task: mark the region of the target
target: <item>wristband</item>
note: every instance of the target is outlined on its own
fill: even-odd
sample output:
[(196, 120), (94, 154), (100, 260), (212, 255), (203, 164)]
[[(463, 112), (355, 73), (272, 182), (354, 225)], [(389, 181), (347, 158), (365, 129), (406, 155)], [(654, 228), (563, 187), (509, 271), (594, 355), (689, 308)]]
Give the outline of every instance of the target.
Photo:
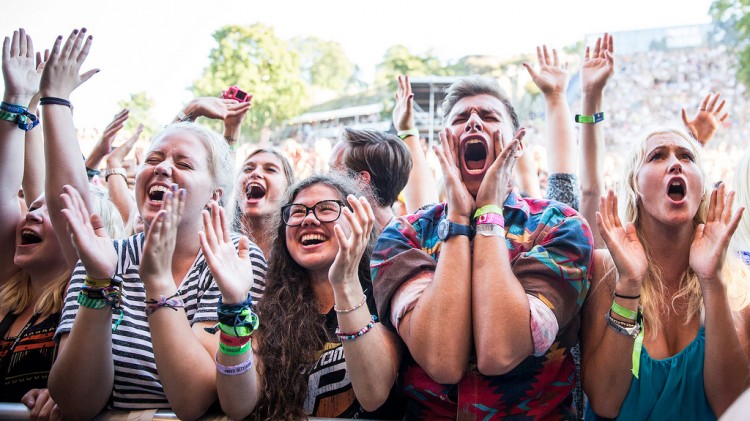
[(629, 336), (635, 338), (640, 334), (642, 330), (642, 326), (640, 322), (636, 323), (632, 328), (628, 328), (621, 326), (615, 322), (611, 316), (608, 311), (605, 315), (608, 325), (611, 328), (617, 333), (625, 336)]
[(486, 223), (485, 224), (477, 225), (476, 228), (476, 234), (481, 235), (487, 237), (493, 236), (494, 237), (498, 237), (505, 238), (505, 230), (501, 225)]
[(501, 214), (491, 213), (486, 213), (479, 216), (476, 220), (476, 225), (478, 226), (486, 224), (491, 224), (501, 226), (499, 227), (504, 228), (504, 219)]
[(397, 133), (398, 137), (402, 140), (403, 140), (408, 137), (411, 136), (419, 137), (419, 131), (416, 127), (411, 129), (405, 130), (399, 130)]
[(237, 347), (228, 346), (221, 342), (219, 344), (219, 351), (224, 354), (230, 356), (238, 356), (243, 354), (247, 352), (251, 349), (251, 342), (248, 342), (244, 345)]
[(180, 122), (192, 122), (194, 121), (190, 114), (186, 114), (182, 111), (181, 111), (177, 113), (176, 119)]
[(367, 297), (364, 293), (361, 301), (352, 307), (351, 308), (341, 309), (337, 308), (336, 304), (334, 302), (334, 308), (335, 312), (340, 314), (344, 313), (348, 313), (353, 311), (359, 308), (365, 304), (367, 299)]
[(67, 107), (72, 109), (72, 105), (70, 101), (61, 98), (51, 97), (43, 97), (41, 98), (40, 99), (40, 105), (44, 106), (45, 105), (62, 105), (67, 106)]
[(110, 169), (108, 167), (105, 171), (105, 182), (109, 180), (107, 179), (112, 175), (121, 175), (125, 180), (127, 183), (127, 173), (125, 168), (114, 168)]
[(229, 376), (240, 375), (248, 371), (252, 367), (253, 363), (253, 355), (246, 361), (237, 365), (233, 366), (225, 366), (219, 363), (217, 358), (215, 362), (217, 371), (221, 374)]
[(224, 332), (220, 332), (220, 342), (228, 346), (235, 347), (239, 347), (244, 345), (250, 341), (251, 336), (236, 337), (234, 336), (228, 335)]
[(575, 117), (575, 123), (595, 124), (604, 120), (604, 115), (602, 111), (591, 116), (582, 115), (578, 114)]
[(611, 311), (615, 314), (626, 319), (631, 320), (637, 320), (638, 316), (638, 312), (631, 310), (620, 305), (616, 302), (614, 300), (611, 307)]
[(109, 278), (103, 279), (97, 279), (91, 278), (87, 275), (85, 275), (85, 280), (84, 278), (85, 285), (96, 288), (105, 288), (111, 285), (113, 280), (113, 279)]
[(92, 178), (95, 176), (100, 176), (101, 174), (101, 172), (99, 170), (86, 167), (86, 170), (88, 178)]
[(26, 107), (16, 105), (3, 102), (0, 105), (0, 119), (14, 123), (22, 130), (27, 132), (35, 127), (39, 124), (39, 120), (35, 114), (29, 112)]
[(615, 297), (626, 299), (640, 299), (640, 293), (639, 295), (635, 295), (633, 296), (620, 294), (615, 291), (614, 294)]
[(501, 216), (503, 215), (503, 210), (501, 206), (497, 205), (485, 205), (476, 210), (474, 214), (474, 218), (477, 218), (482, 215), (489, 213), (493, 213), (498, 214)]

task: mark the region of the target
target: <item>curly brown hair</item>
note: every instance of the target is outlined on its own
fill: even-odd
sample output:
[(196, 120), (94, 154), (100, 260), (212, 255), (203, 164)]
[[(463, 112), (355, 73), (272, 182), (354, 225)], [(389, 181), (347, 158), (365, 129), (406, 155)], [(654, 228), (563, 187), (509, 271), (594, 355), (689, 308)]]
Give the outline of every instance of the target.
[[(287, 248), (285, 232), (286, 228), (278, 211), (275, 223), (276, 229), (266, 280), (266, 288), (258, 306), (258, 313), (261, 323), (254, 337), (258, 345), (257, 354), (262, 370), (264, 381), (257, 406), (252, 417), (257, 420), (287, 420), (306, 419), (302, 406), (308, 390), (308, 372), (316, 360), (318, 351), (322, 349), (325, 341), (334, 340), (325, 327), (325, 315), (320, 313), (319, 304), (307, 270), (294, 261)], [(344, 202), (349, 194), (361, 196), (361, 189), (350, 179), (333, 173), (328, 175), (314, 175), (293, 185), (287, 190), (283, 204), (290, 204), (300, 192), (316, 184), (324, 184), (338, 191)], [(363, 290), (371, 287), (369, 264), (375, 237), (374, 231), (370, 238), (370, 244), (359, 261), (358, 274)]]

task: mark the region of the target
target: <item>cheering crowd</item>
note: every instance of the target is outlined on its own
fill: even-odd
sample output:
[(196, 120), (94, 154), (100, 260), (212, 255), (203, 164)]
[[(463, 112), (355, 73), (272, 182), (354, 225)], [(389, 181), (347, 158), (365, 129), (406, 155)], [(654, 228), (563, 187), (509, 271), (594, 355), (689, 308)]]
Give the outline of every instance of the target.
[[(117, 147), (112, 142), (129, 117), (127, 109), (117, 114), (86, 157), (73, 124), (70, 95), (99, 70), (81, 71), (95, 41), (84, 27), (61, 37), (42, 55), (22, 28), (5, 38), (2, 58), (5, 87), (0, 116), (0, 399), (27, 405), (31, 419), (92, 419), (103, 412), (137, 417), (156, 409), (170, 409), (181, 419), (221, 416), (262, 420), (324, 418), (407, 419), (717, 419), (750, 387), (750, 220), (742, 213), (750, 201), (750, 151), (739, 161), (729, 190), (705, 161), (705, 147), (729, 117), (729, 104), (717, 93), (698, 92), (692, 67), (712, 69), (711, 55), (655, 83), (639, 112), (665, 107), (657, 88), (668, 82), (701, 100), (699, 108), (668, 116), (676, 124), (646, 127), (622, 123), (620, 103), (629, 90), (616, 74), (614, 39), (606, 33), (585, 51), (580, 71), (580, 109), (572, 110), (566, 97), (569, 76), (555, 49), (537, 47), (537, 64), (523, 64), (544, 98), (544, 130), (523, 128), (512, 102), (495, 80), (479, 76), (461, 78), (446, 89), (440, 142), (426, 154), (414, 122), (413, 95), (408, 77), (399, 77), (392, 123), (396, 133), (346, 128), (330, 152), (326, 165), (292, 156), (285, 150), (239, 147), (240, 127), (252, 103), (234, 96), (192, 99), (140, 154), (137, 164), (126, 166), (141, 130)], [(605, 125), (624, 132), (635, 139), (623, 161), (617, 192), (607, 189)], [(544, 144), (547, 177), (542, 185), (529, 143)], [(200, 118), (223, 121), (221, 135), (195, 121)], [(439, 166), (439, 176), (430, 168), (431, 153)]]

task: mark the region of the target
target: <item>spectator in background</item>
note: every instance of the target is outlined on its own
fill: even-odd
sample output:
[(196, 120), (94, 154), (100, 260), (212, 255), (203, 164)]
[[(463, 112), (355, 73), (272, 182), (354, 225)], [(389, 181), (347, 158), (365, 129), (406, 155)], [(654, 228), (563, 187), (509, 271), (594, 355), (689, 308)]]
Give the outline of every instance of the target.
[[(746, 209), (750, 207), (750, 151), (747, 151), (739, 162), (734, 179), (734, 187), (736, 191), (737, 208), (742, 207)], [(750, 267), (750, 218), (746, 215), (740, 222), (738, 227), (732, 238), (731, 247), (734, 253), (738, 254), (745, 263)]]

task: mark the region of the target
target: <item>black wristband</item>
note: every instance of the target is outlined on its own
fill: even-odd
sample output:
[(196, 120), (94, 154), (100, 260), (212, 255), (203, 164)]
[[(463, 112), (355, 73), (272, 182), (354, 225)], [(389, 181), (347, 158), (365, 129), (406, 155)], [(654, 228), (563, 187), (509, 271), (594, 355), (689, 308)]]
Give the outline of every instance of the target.
[(40, 105), (44, 106), (45, 105), (63, 105), (69, 107), (67, 108), (72, 108), (72, 104), (67, 100), (61, 98), (53, 97), (42, 97), (40, 100)]
[(629, 299), (639, 299), (640, 297), (640, 295), (632, 296), (620, 294), (615, 291), (614, 294), (614, 296), (618, 298)]

